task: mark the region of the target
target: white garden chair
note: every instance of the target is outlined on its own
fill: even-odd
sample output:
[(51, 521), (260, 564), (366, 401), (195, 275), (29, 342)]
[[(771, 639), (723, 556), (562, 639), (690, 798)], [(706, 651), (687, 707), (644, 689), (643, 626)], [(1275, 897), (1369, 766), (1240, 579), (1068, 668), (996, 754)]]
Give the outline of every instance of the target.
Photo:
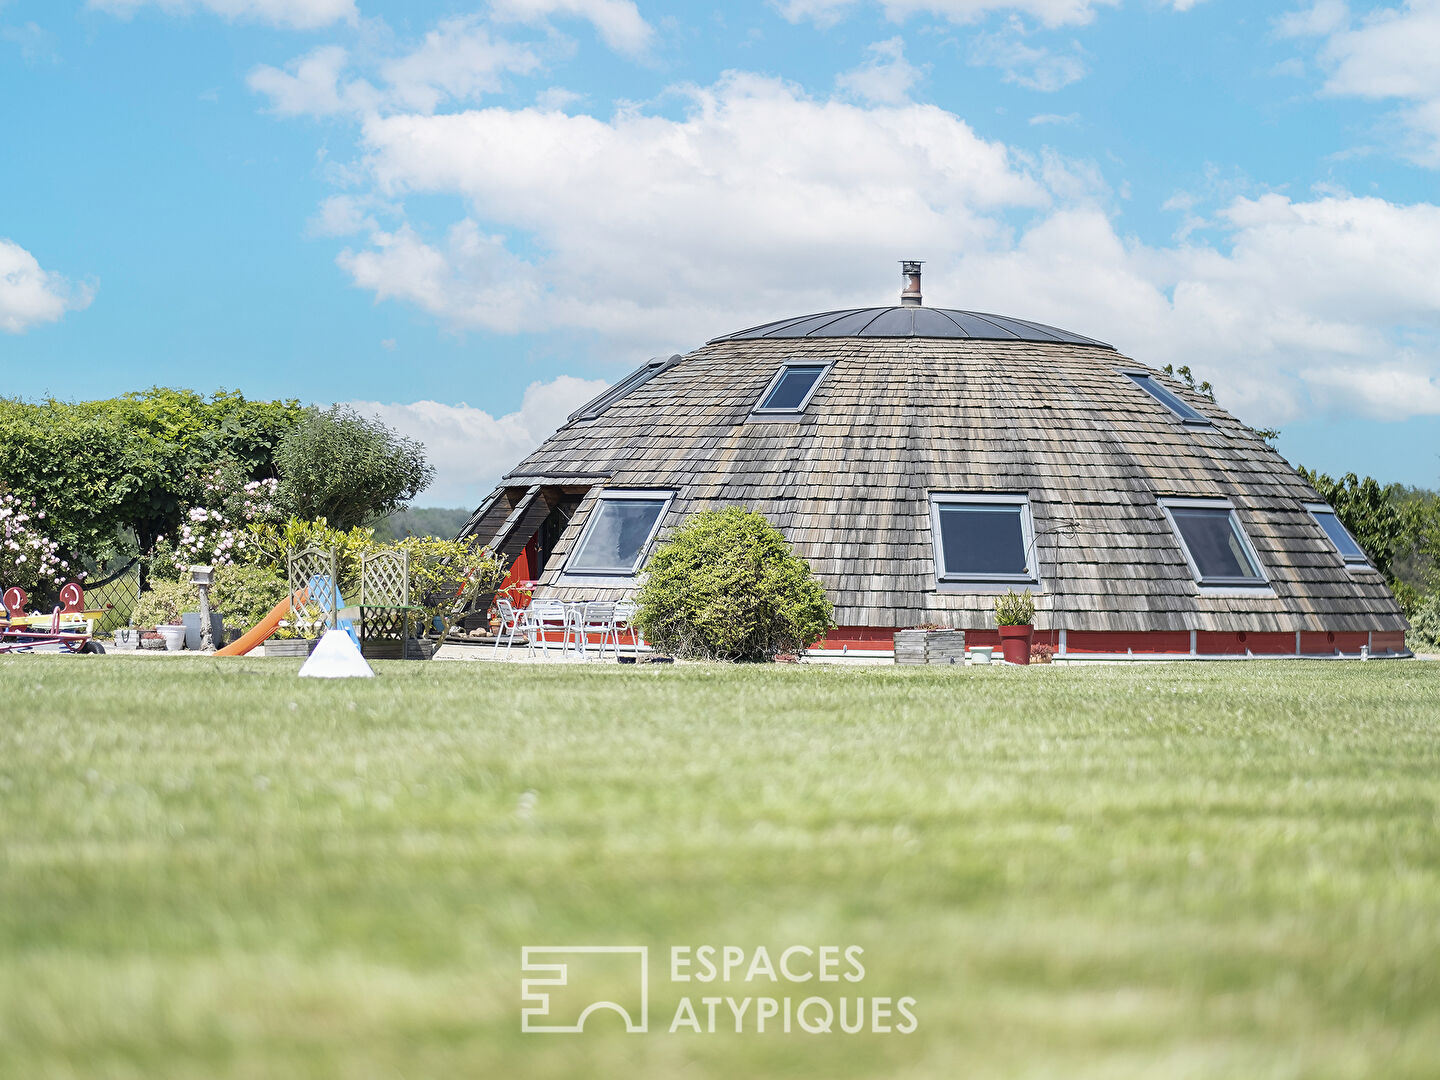
[(638, 652), (638, 633), (634, 622), (637, 606), (633, 601), (626, 600), (615, 602), (614, 618), (616, 629), (616, 636), (617, 654), (620, 635), (625, 633), (629, 637), (632, 651)]
[(615, 616), (616, 603), (612, 602), (588, 602), (583, 607), (577, 624), (577, 643), (582, 659), (586, 658), (586, 645), (591, 634), (600, 634), (598, 657), (602, 660), (607, 642), (610, 643), (618, 662), (618, 631)]
[(561, 634), (561, 654), (563, 658), (570, 645), (572, 628), (574, 621), (570, 611), (561, 600), (535, 600), (524, 611), (524, 628), (527, 639), (527, 654), (533, 656), (538, 642), (542, 659), (549, 659), (550, 634), (558, 630)]
[(500, 619), (500, 624), (496, 632), (494, 650), (497, 656), (503, 639), (507, 654), (524, 625), (524, 611), (516, 609), (510, 600), (500, 597), (495, 600), (497, 613)]

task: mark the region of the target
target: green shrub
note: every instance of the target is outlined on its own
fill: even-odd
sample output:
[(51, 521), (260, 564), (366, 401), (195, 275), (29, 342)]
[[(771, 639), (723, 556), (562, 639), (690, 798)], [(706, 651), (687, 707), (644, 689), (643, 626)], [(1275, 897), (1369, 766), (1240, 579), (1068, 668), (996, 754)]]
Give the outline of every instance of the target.
[[(248, 628), (259, 622), (286, 594), (284, 577), (272, 567), (248, 565), (224, 565), (215, 568), (210, 594), (210, 609), (224, 616), (225, 623), (230, 626)], [(180, 624), (183, 613), (199, 611), (199, 592), (187, 579), (173, 580), (157, 577), (151, 580), (149, 590), (142, 595), (134, 610), (133, 619), (136, 626), (149, 630), (158, 624)]]
[(638, 596), (637, 625), (653, 648), (682, 657), (737, 661), (765, 661), (780, 653), (798, 653), (818, 641), (832, 625), (833, 609), (806, 562), (793, 554), (784, 536), (761, 515), (738, 506), (694, 515), (652, 557)]
[(1034, 604), (1032, 595), (1028, 589), (1018, 594), (1011, 588), (1005, 595), (995, 597), (995, 613), (997, 626), (1019, 626), (1032, 625), (1034, 621)]
[(143, 629), (153, 629), (159, 625), (180, 625), (183, 612), (195, 610), (198, 604), (198, 597), (193, 587), (183, 582), (160, 579), (151, 581), (149, 590), (142, 594), (132, 613), (132, 619), (135, 625)]
[(1411, 628), (1407, 636), (1407, 643), (1413, 652), (1440, 652), (1440, 595), (1432, 594), (1419, 603), (1410, 617)]
[[(233, 564), (216, 567), (210, 594), (211, 609), (223, 615), (225, 625), (245, 629), (255, 626), (286, 594), (284, 575), (271, 566)], [(192, 605), (185, 610), (198, 610), (198, 596), (192, 588)]]

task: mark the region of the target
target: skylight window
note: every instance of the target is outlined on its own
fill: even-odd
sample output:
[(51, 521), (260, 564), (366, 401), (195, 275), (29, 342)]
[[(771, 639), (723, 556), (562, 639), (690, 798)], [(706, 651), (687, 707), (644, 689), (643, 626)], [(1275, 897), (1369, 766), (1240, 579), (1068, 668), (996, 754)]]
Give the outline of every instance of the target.
[(1307, 503), (1305, 506), (1335, 547), (1347, 565), (1366, 566), (1369, 562), (1368, 557), (1339, 519), (1335, 512), (1327, 503)]
[(932, 526), (935, 545), (937, 576), (941, 583), (1035, 583), (1037, 578), (1033, 557), (1033, 530), (1027, 497), (1020, 495), (955, 495), (932, 495)]
[(1174, 528), (1195, 580), (1202, 586), (1256, 587), (1267, 584), (1254, 551), (1240, 524), (1232, 506), (1224, 500), (1198, 499), (1167, 499), (1161, 503)]
[(625, 377), (569, 416), (569, 421), (594, 419), (611, 406), (681, 360), (679, 353), (666, 358), (655, 357)]
[(784, 365), (766, 389), (753, 412), (761, 414), (792, 414), (802, 412), (817, 388), (829, 365), (825, 364), (803, 364), (796, 363)]
[(1122, 373), (1164, 405), (1184, 423), (1200, 426), (1211, 424), (1208, 419), (1181, 399), (1150, 373), (1127, 371)]
[(564, 573), (628, 576), (633, 575), (640, 566), (673, 495), (669, 492), (641, 491), (607, 491), (599, 497), (573, 553), (567, 561)]

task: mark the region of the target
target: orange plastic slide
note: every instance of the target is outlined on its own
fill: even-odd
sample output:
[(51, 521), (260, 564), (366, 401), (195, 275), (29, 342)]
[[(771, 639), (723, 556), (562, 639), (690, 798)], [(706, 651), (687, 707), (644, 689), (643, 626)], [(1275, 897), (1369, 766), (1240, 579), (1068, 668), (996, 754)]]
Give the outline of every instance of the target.
[[(271, 636), (290, 609), (291, 598), (280, 600), (265, 617), (236, 641), (215, 652), (214, 656), (241, 656), (247, 654)], [(292, 595), (295, 606), (302, 606), (308, 597), (308, 589), (299, 589)]]

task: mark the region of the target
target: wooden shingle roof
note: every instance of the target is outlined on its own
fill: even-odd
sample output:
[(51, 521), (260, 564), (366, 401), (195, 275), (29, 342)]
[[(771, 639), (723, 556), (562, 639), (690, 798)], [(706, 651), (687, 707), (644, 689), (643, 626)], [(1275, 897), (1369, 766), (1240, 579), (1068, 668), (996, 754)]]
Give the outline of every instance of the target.
[[(937, 590), (929, 493), (1025, 493), (1030, 499), (1042, 585), (1036, 592), (1037, 624), (1048, 629), (1274, 631), (1402, 630), (1406, 624), (1379, 572), (1348, 568), (1302, 503), (1319, 497), (1276, 452), (1237, 419), (1173, 381), (1167, 385), (1213, 421), (1209, 427), (1187, 426), (1120, 371), (1145, 369), (1106, 346), (1046, 340), (1012, 341), (917, 337), (786, 337), (741, 335), (717, 340), (682, 358), (593, 417), (571, 421), (516, 467), (503, 482), (510, 490), (582, 481), (590, 487), (542, 579), (542, 596), (600, 597), (601, 589), (565, 587), (558, 573), (601, 488), (658, 488), (677, 493), (659, 537), (697, 510), (741, 503), (764, 514), (781, 529), (826, 586), (841, 626), (908, 626), (931, 621), (979, 629), (993, 624), (993, 594)], [(1158, 502), (1164, 496), (1222, 497), (1231, 500), (1271, 582), (1271, 589), (1224, 595), (1202, 594)], [(757, 421), (750, 411), (783, 362), (833, 363), (801, 417)]]

